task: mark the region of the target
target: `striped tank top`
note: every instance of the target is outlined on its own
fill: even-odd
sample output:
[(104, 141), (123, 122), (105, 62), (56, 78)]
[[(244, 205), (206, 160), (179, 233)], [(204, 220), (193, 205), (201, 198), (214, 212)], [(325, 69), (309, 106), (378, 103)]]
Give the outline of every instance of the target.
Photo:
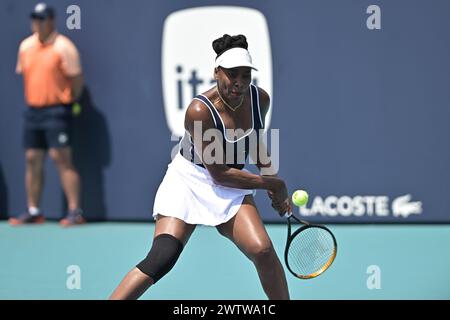
[[(226, 166), (242, 170), (250, 153), (257, 155), (260, 129), (264, 129), (264, 124), (260, 108), (258, 91), (257, 87), (251, 84), (250, 90), (252, 117), (252, 127), (245, 134), (234, 140), (229, 138), (229, 135), (230, 129), (225, 128), (224, 123), (218, 111), (212, 102), (205, 96), (200, 94), (193, 98), (200, 101), (207, 106), (212, 116), (218, 136), (221, 138), (221, 144)], [(180, 152), (183, 157), (199, 166), (204, 167), (196, 149), (191, 134), (186, 130), (180, 144)], [(215, 138), (211, 141), (216, 143)]]

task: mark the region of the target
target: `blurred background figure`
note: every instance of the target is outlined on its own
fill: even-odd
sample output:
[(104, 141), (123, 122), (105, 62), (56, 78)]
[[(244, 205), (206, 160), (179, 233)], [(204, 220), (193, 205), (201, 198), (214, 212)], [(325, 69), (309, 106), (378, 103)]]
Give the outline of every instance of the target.
[(60, 222), (64, 227), (85, 223), (80, 206), (80, 177), (72, 162), (72, 135), (71, 131), (73, 119), (72, 106), (78, 106), (77, 102), (83, 90), (83, 81), (81, 65), (78, 51), (74, 44), (66, 37), (58, 33), (55, 27), (55, 9), (42, 2), (35, 6), (30, 15), (32, 35), (22, 41), (19, 48), (16, 72), (23, 75), (25, 99), (27, 106), (24, 122), (24, 143), (26, 162), (25, 184), (27, 195), (28, 208), (25, 213), (9, 220), (10, 224), (15, 225), (30, 223), (43, 223), (45, 219), (44, 213), (40, 209), (40, 202), (44, 179), (44, 163), (47, 151), (57, 168), (68, 205), (68, 211), (66, 215)]

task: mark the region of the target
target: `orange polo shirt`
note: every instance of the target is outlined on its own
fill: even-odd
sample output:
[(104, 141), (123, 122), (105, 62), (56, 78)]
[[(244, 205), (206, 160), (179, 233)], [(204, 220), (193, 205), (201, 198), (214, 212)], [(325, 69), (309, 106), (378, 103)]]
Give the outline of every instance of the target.
[(66, 37), (54, 31), (43, 44), (41, 43), (36, 33), (25, 39), (21, 43), (19, 49), (16, 70), (17, 74), (23, 74), (25, 98), (27, 105), (40, 108), (53, 105), (62, 104), (68, 104), (72, 102), (71, 77), (81, 74), (81, 66), (79, 54), (74, 44)]

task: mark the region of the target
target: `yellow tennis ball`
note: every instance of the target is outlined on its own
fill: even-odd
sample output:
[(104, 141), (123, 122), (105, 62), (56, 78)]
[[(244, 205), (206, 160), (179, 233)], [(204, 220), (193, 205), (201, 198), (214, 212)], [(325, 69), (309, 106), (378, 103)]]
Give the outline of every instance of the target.
[(308, 202), (309, 196), (307, 192), (303, 190), (297, 190), (293, 193), (292, 198), (292, 203), (299, 207), (304, 205)]
[(78, 116), (81, 112), (81, 105), (78, 103), (74, 103), (72, 106), (72, 112), (74, 116)]

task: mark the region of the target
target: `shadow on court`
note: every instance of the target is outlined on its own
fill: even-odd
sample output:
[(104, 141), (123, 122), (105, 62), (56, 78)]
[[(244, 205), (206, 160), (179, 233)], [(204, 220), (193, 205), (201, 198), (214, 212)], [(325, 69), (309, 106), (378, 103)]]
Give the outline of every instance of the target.
[(8, 193), (7, 186), (5, 181), (5, 177), (4, 177), (2, 164), (0, 162), (0, 220), (9, 218), (8, 217)]
[[(106, 120), (104, 116), (95, 105), (89, 90), (86, 86), (80, 99), (81, 113), (74, 119), (73, 144), (73, 161), (81, 177), (81, 206), (88, 221), (100, 221), (105, 220), (107, 209), (104, 192), (104, 169), (109, 166), (111, 159), (111, 151), (110, 134)], [(63, 196), (63, 204), (65, 208), (68, 206)]]

